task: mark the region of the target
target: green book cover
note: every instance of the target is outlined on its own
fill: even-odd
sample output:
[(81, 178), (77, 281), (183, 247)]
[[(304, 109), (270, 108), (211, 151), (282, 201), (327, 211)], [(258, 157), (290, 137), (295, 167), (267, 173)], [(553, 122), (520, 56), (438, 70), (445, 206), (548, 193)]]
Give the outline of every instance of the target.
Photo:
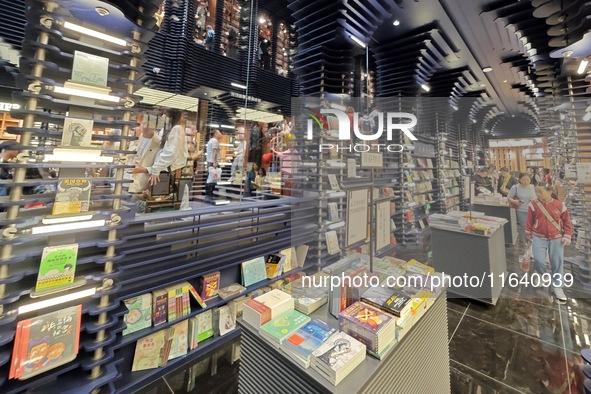
[(198, 342), (204, 341), (204, 340), (214, 336), (213, 317), (213, 312), (211, 309), (198, 315), (197, 316), (197, 336)]
[(40, 291), (57, 288), (68, 285), (74, 282), (75, 271), (77, 259), (78, 248), (78, 244), (70, 244), (66, 245), (45, 247), (43, 250), (35, 291)]
[(312, 319), (308, 316), (295, 310), (291, 310), (278, 316), (262, 326), (261, 325), (261, 330), (279, 341), (279, 344), (292, 333), (296, 330), (303, 326)]

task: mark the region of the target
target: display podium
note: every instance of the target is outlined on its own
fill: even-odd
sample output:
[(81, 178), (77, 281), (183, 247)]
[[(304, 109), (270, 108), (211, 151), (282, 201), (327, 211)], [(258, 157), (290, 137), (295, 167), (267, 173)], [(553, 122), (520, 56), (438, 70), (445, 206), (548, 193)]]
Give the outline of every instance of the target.
[[(282, 350), (277, 348), (259, 335), (258, 330), (244, 322), (239, 322), (242, 329), (239, 394), (278, 393), (291, 393), (295, 394), (316, 393), (350, 394), (355, 393), (386, 393), (397, 394), (420, 393), (451, 393), (448, 341), (447, 305), (444, 291), (433, 304), (384, 359), (380, 361), (370, 356), (341, 382), (336, 387), (311, 368), (305, 369), (293, 361)], [(339, 322), (328, 313), (328, 307), (324, 306), (309, 316), (317, 318), (337, 327)]]
[(449, 292), (468, 298), (495, 305), (502, 290), (501, 276), (506, 272), (506, 262), (504, 232), (501, 227), (490, 236), (481, 235), (464, 232), (460, 230), (443, 229), (432, 225), (432, 254), (433, 258), (432, 265), (436, 270), (452, 277), (478, 278), (480, 282), (476, 286), (464, 283), (464, 287), (447, 287)]
[(482, 212), (489, 216), (502, 218), (508, 220), (504, 227), (505, 244), (509, 245), (515, 245), (517, 241), (518, 235), (517, 218), (515, 209), (503, 205), (480, 203), (474, 203), (473, 206), (474, 211)]

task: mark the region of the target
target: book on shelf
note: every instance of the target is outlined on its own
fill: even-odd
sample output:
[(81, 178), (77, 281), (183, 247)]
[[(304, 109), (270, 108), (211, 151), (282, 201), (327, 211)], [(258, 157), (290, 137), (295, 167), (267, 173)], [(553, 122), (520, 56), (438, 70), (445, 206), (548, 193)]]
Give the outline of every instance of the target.
[(205, 340), (214, 336), (215, 331), (213, 325), (213, 310), (210, 310), (203, 312), (192, 318), (196, 320), (197, 325), (197, 329), (196, 333), (198, 342), (201, 342)]
[(192, 284), (188, 282), (184, 282), (185, 286), (188, 288), (191, 295), (197, 302), (202, 309), (205, 309), (207, 306), (205, 302), (201, 296), (197, 291)]
[(266, 280), (267, 276), (265, 263), (265, 259), (263, 256), (250, 260), (241, 263), (241, 269), (242, 285), (246, 287), (250, 286), (256, 283)]
[(320, 347), (325, 342), (331, 338), (338, 330), (322, 321), (314, 318), (290, 335), (283, 341), (282, 350), (304, 368), (308, 368), (310, 365), (312, 353)]
[(61, 142), (61, 146), (66, 147), (92, 147), (92, 137), (94, 121), (91, 119), (84, 119), (69, 117), (65, 117), (64, 122)]
[(283, 271), (284, 263), (286, 256), (281, 254), (272, 254), (268, 256), (265, 263), (267, 279), (273, 279), (281, 275)]
[(199, 293), (202, 298), (206, 301), (217, 296), (219, 292), (220, 272), (216, 271), (208, 274), (201, 277), (199, 287)]
[(136, 346), (131, 370), (132, 372), (158, 368), (164, 366), (168, 360), (168, 357), (170, 349), (169, 344), (172, 339), (168, 337), (169, 329), (163, 329), (140, 339), (136, 342)]
[(339, 253), (340, 251), (340, 245), (337, 233), (334, 229), (325, 233), (325, 239), (326, 243), (327, 251), (329, 255), (333, 255)]
[(268, 322), (261, 326), (259, 330), (261, 336), (268, 340), (277, 347), (281, 345), (285, 339), (291, 335), (295, 331), (310, 321), (310, 317), (302, 313), (292, 309), (273, 318)]
[(124, 303), (128, 310), (124, 317), (124, 321), (127, 325), (126, 329), (122, 331), (123, 336), (133, 333), (152, 326), (152, 293), (147, 293), (142, 295), (124, 300)]
[(183, 356), (187, 354), (188, 344), (188, 320), (184, 320), (180, 322), (173, 325), (169, 328), (168, 336), (172, 339), (171, 344), (170, 350), (168, 356), (168, 360), (170, 360)]
[(35, 291), (41, 291), (66, 287), (74, 282), (78, 251), (78, 243), (55, 246), (49, 246), (44, 248), (42, 253), (37, 280), (36, 282)]
[(383, 311), (363, 302), (356, 302), (341, 312), (339, 316), (339, 327), (341, 331), (350, 335), (366, 345), (367, 350), (370, 354), (379, 358), (389, 349), (391, 344), (396, 340), (396, 319)]
[(90, 206), (91, 183), (89, 179), (79, 178), (60, 178), (58, 181), (56, 195), (52, 210), (52, 215), (75, 214), (88, 211)]
[(292, 270), (297, 267), (298, 267), (297, 258), (294, 247), (292, 247), (280, 251), (279, 255), (280, 254), (285, 256), (284, 264), (283, 268), (284, 272), (288, 272)]
[(327, 204), (328, 210), (328, 220), (331, 222), (335, 222), (340, 220), (340, 217), (338, 209), (338, 204), (335, 202), (331, 202)]
[(153, 301), (153, 321), (154, 327), (164, 323), (168, 322), (168, 292), (164, 289), (158, 289), (152, 293)]
[(40, 374), (65, 364), (75, 359), (78, 354), (82, 304), (20, 321), (17, 325), (9, 374), (9, 379), (17, 379), (24, 380)]
[(226, 299), (234, 296), (246, 291), (247, 289), (243, 286), (237, 283), (235, 283), (220, 289), (218, 294), (221, 299)]
[(248, 300), (243, 304), (243, 320), (254, 327), (257, 328), (265, 324), (275, 317), (289, 310), (294, 309), (294, 301), (291, 295), (277, 289), (271, 291), (255, 298)]
[(235, 313), (229, 305), (225, 305), (220, 307), (213, 310), (214, 336), (221, 336), (225, 335), (230, 332), (236, 328), (236, 322)]
[(436, 273), (434, 268), (429, 266), (414, 259), (410, 259), (407, 263), (403, 265), (403, 267), (407, 272), (411, 272), (424, 275), (432, 274)]
[(108, 78), (109, 58), (98, 56), (79, 51), (75, 51), (72, 69), (71, 80), (82, 83), (99, 86), (107, 86)]
[(411, 307), (412, 305), (410, 296), (401, 290), (387, 287), (371, 287), (362, 294), (361, 300), (365, 303), (397, 317), (402, 317), (411, 312)]
[(329, 174), (328, 177), (329, 184), (330, 186), (330, 190), (335, 191), (340, 191), (341, 189), (335, 174)]
[(343, 332), (338, 332), (325, 342), (317, 349), (312, 353), (311, 367), (318, 372), (332, 384), (337, 385), (358, 366), (366, 359), (366, 346), (354, 338)]

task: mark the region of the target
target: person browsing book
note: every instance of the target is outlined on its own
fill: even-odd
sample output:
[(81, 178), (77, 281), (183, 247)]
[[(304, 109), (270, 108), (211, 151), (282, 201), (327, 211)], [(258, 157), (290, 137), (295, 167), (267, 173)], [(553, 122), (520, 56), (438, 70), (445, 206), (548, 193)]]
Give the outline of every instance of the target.
[(560, 201), (552, 198), (552, 185), (541, 181), (535, 188), (537, 198), (529, 203), (526, 224), (526, 237), (532, 244), (535, 270), (541, 275), (547, 274), (546, 258), (549, 254), (551, 270), (551, 290), (558, 301), (565, 302), (567, 298), (563, 290), (564, 280), (564, 247), (570, 245), (573, 229), (569, 213), (565, 205)]
[(497, 191), (504, 196), (507, 196), (510, 190), (514, 185), (518, 184), (518, 182), (510, 173), (507, 167), (502, 167), (500, 170), (500, 174)]
[(521, 173), (518, 179), (518, 183), (512, 186), (507, 195), (510, 205), (514, 208), (516, 208), (517, 218), (520, 236), (523, 242), (525, 242), (525, 228), (528, 210), (529, 201), (536, 198), (536, 195), (534, 187), (531, 183), (531, 177), (526, 173)]
[(169, 110), (166, 116), (169, 122), (170, 127), (165, 130), (162, 137), (160, 145), (160, 149), (156, 155), (153, 166), (145, 167), (138, 165), (134, 171), (136, 173), (147, 172), (150, 176), (148, 182), (150, 186), (156, 185), (160, 180), (160, 173), (165, 172), (170, 172), (172, 176), (176, 170), (180, 169), (186, 166), (189, 155), (185, 134), (183, 129), (180, 125), (182, 116), (181, 112), (177, 110)]
[(478, 174), (474, 176), (475, 186), (475, 195), (486, 194), (492, 194), (494, 189), (492, 181), (490, 177), (489, 178), (489, 173), (488, 168), (481, 168), (478, 173)]
[[(206, 148), (206, 154), (207, 166), (208, 170), (214, 169), (218, 168), (221, 157), (220, 142), (223, 136), (223, 135), (220, 131), (216, 129), (213, 134), (211, 138), (207, 143)], [(209, 197), (213, 197), (215, 189), (216, 183), (214, 182), (206, 182), (205, 189), (205, 195)]]
[(135, 156), (132, 160), (136, 167), (131, 173), (131, 178), (134, 182), (129, 185), (129, 193), (141, 193), (147, 189), (149, 181), (150, 175), (147, 169), (153, 165), (160, 148), (161, 142), (161, 138), (158, 133), (148, 127), (148, 122), (144, 121), (142, 124), (142, 132), (139, 143), (136, 150), (137, 152)]

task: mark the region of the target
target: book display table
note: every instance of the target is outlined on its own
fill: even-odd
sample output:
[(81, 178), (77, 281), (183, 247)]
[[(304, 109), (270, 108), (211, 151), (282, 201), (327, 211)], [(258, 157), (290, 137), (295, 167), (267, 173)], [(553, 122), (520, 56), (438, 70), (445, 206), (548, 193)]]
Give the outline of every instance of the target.
[[(239, 394), (278, 393), (332, 393), (336, 394), (367, 393), (390, 393), (394, 394), (421, 393), (451, 393), (448, 341), (447, 302), (444, 292), (382, 361), (378, 360), (370, 356), (341, 382), (336, 387), (311, 368), (305, 369), (293, 361), (285, 353), (260, 336), (257, 329), (244, 322), (238, 322), (242, 329)], [(339, 321), (329, 314), (327, 306), (324, 306), (309, 316), (317, 318), (337, 327)], [(418, 367), (422, 372), (417, 376)]]
[(518, 233), (516, 213), (515, 209), (501, 205), (482, 203), (473, 203), (473, 210), (475, 211), (482, 212), (489, 216), (497, 217), (505, 219), (508, 221), (504, 226), (505, 244), (515, 245), (518, 237)]
[(464, 286), (448, 286), (448, 291), (464, 297), (495, 305), (502, 290), (502, 276), (506, 276), (506, 262), (504, 233), (501, 227), (490, 236), (481, 235), (441, 228), (432, 225), (432, 266), (439, 272), (445, 273), (453, 278), (458, 277), (478, 278), (480, 282), (476, 285), (464, 284)]

